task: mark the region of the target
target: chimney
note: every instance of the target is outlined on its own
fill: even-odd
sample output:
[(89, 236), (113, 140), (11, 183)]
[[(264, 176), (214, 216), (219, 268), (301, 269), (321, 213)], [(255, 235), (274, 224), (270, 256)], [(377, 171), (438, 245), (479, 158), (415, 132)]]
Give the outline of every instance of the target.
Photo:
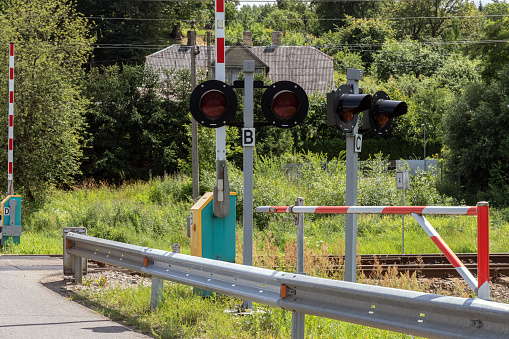
[(272, 34), (272, 46), (281, 46), (282, 32), (280, 31), (273, 31)]
[(252, 47), (252, 32), (250, 31), (244, 31), (243, 34), (243, 45), (247, 47)]
[(187, 44), (189, 46), (195, 46), (196, 44), (196, 31), (192, 30), (194, 31), (188, 31), (187, 34), (188, 41)]

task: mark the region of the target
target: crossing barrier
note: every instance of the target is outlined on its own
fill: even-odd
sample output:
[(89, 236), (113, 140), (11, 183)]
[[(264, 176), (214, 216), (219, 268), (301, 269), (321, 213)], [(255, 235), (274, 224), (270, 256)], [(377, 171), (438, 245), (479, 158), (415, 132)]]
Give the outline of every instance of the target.
[[(360, 206), (261, 206), (256, 208), (256, 212), (273, 213), (318, 214), (411, 214), (432, 240), (458, 272), (462, 276), (479, 298), (489, 300), (489, 204), (486, 202), (480, 202), (475, 206)], [(477, 216), (478, 252), (478, 280), (473, 276), (423, 215), (462, 215)]]

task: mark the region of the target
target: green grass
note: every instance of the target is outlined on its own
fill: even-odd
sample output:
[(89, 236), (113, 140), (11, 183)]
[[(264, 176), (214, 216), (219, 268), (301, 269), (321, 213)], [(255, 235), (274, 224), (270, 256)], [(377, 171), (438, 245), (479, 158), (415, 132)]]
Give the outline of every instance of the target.
[[(234, 315), (227, 311), (235, 310), (243, 301), (229, 297), (215, 295), (210, 298), (203, 298), (192, 293), (192, 287), (166, 282), (161, 305), (154, 312), (150, 311), (150, 286), (126, 289), (120, 287), (84, 290), (78, 298), (97, 309), (104, 314), (117, 320), (122, 320), (137, 326), (147, 333), (151, 333), (160, 338), (196, 338), (200, 337), (215, 338), (289, 338), (291, 334), (291, 312), (254, 303), (254, 313), (249, 316)], [(334, 320), (307, 315), (306, 320), (306, 338), (312, 338), (411, 338), (411, 336)]]
[[(30, 204), (24, 203), (22, 213), (23, 232), (19, 246), (3, 246), (2, 253), (25, 254), (62, 254), (62, 228), (67, 227), (87, 227), (88, 235), (170, 251), (172, 243), (180, 243), (182, 253), (190, 254), (190, 242), (186, 235), (186, 220), (191, 208), (191, 178), (181, 175), (174, 175), (143, 182), (136, 182), (117, 187), (87, 183), (72, 190), (51, 192), (46, 200)], [(105, 314), (123, 319), (164, 338), (288, 338), (291, 331), (291, 313), (278, 309), (256, 304), (257, 314), (249, 317), (232, 316), (223, 312), (241, 301), (226, 297), (203, 299), (192, 294), (190, 287), (167, 283), (164, 302), (157, 312), (150, 312), (150, 287), (124, 290), (103, 287), (100, 292), (88, 291), (81, 297), (96, 304)], [(324, 156), (309, 154), (291, 154), (278, 158), (258, 159), (255, 166), (254, 181), (254, 206), (275, 205), (292, 205), (297, 197), (304, 197), (305, 205), (343, 205), (345, 194), (345, 167), (342, 161), (328, 163), (328, 169), (324, 170)], [(296, 264), (295, 246), (296, 232), (293, 216), (254, 213), (254, 247), (253, 252), (255, 265), (262, 265), (257, 256), (272, 257), (281, 270), (294, 271)], [(312, 254), (344, 254), (345, 217), (341, 215), (309, 215), (305, 215), (305, 271), (310, 275), (324, 275), (313, 267), (311, 259)], [(401, 216), (358, 215), (358, 254), (382, 254), (401, 253)], [(402, 193), (395, 188), (394, 172), (385, 173), (382, 158), (376, 158), (363, 169), (358, 182), (359, 205), (400, 205)], [(459, 252), (476, 252), (476, 216), (431, 216), (427, 218), (452, 250)], [(407, 338), (402, 335), (371, 328), (316, 317), (306, 316), (306, 336), (312, 338)], [(411, 182), (413, 188), (405, 192), (405, 198), (411, 205), (458, 205), (454, 199), (439, 194), (430, 175), (422, 173)], [(405, 253), (440, 253), (438, 249), (411, 216), (405, 216)], [(490, 209), (490, 252), (507, 252), (508, 246), (506, 239), (509, 232), (509, 210)], [(237, 192), (237, 262), (242, 262), (242, 172), (233, 166), (229, 171), (231, 190)], [(397, 288), (420, 289), (412, 277), (399, 279), (395, 275), (384, 283)], [(201, 173), (201, 193), (211, 191), (215, 181), (215, 173)], [(304, 163), (301, 167), (290, 171), (284, 166), (288, 162)], [(334, 277), (342, 280), (342, 271)]]
[(9, 243), (2, 248), (2, 253), (15, 254), (62, 254), (63, 249), (62, 236), (54, 234), (56, 233), (27, 231), (22, 233), (20, 244), (16, 245)]

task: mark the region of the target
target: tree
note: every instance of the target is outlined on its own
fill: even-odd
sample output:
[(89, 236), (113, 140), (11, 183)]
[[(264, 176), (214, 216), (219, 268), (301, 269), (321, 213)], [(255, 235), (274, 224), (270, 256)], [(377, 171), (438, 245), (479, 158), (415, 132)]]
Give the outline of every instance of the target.
[(489, 4), (484, 7), (484, 14), (486, 15), (485, 24), (483, 29), (482, 40), (487, 40), (488, 43), (478, 44), (471, 48), (470, 53), (472, 56), (481, 55), (485, 58), (485, 68), (483, 72), (483, 77), (487, 80), (495, 78), (497, 74), (507, 63), (509, 56), (509, 49), (506, 42), (509, 37), (509, 21), (507, 16), (509, 15), (509, 3), (497, 3)]
[[(397, 1), (387, 4), (384, 8), (384, 17), (399, 18), (396, 22), (395, 27), (402, 37), (409, 37), (415, 40), (423, 40), (431, 38), (441, 38), (446, 30), (451, 27), (454, 23), (459, 24), (455, 17), (461, 16), (460, 32), (466, 37), (474, 35), (478, 30), (478, 12), (473, 3), (467, 0), (429, 0), (425, 1), (417, 0), (411, 0), (409, 1)], [(448, 36), (451, 37), (451, 32), (447, 32)], [(460, 37), (459, 32), (455, 36)]]
[(398, 77), (404, 74), (412, 74), (417, 77), (421, 75), (429, 76), (435, 73), (437, 69), (442, 67), (446, 58), (443, 52), (439, 46), (432, 46), (425, 45), (413, 40), (394, 41), (394, 40), (384, 43), (381, 50), (374, 56), (374, 60), (371, 66), (371, 73), (376, 76), (379, 80), (387, 81), (391, 77)]
[[(78, 170), (81, 153), (81, 143), (80, 132), (83, 127), (82, 113), (85, 106), (85, 102), (80, 92), (80, 82), (82, 75), (82, 65), (87, 59), (93, 39), (88, 36), (87, 21), (78, 15), (69, 1), (20, 0), (7, 3), (4, 14), (0, 14), (0, 29), (3, 35), (4, 51), (1, 55), (2, 65), (7, 65), (7, 42), (15, 42), (14, 167), (14, 187), (19, 189), (27, 199), (31, 200), (50, 186), (57, 184), (70, 184)], [(2, 69), (2, 93), (0, 103), (1, 107), (7, 107), (7, 67)], [(2, 140), (7, 140), (7, 119), (0, 119), (0, 132), (3, 136)]]
[(190, 92), (190, 72), (174, 72), (166, 74), (165, 81), (161, 82), (159, 76), (150, 69), (143, 66), (134, 66), (124, 65), (121, 72), (119, 66), (114, 65), (106, 68), (92, 70), (88, 76), (86, 92), (92, 102), (87, 116), (87, 146), (82, 170), (87, 177), (118, 182), (125, 180), (148, 179), (150, 175), (159, 176), (177, 171), (180, 159), (187, 158), (187, 142), (185, 124), (188, 119), (188, 96)]
[(213, 21), (214, 13), (213, 4), (197, 1), (134, 1), (112, 0), (77, 0), (77, 11), (91, 18), (90, 29), (97, 38), (97, 43), (94, 53), (94, 65), (131, 64), (143, 64), (145, 56), (167, 46), (170, 42), (170, 38), (177, 39), (181, 38), (182, 25), (189, 20), (196, 20), (201, 27)]
[(394, 39), (395, 32), (387, 21), (376, 19), (356, 19), (348, 16), (342, 27), (336, 29), (332, 32), (325, 33), (318, 39), (317, 43), (325, 53), (335, 57), (336, 64), (343, 64), (343, 58), (348, 57), (348, 53), (355, 53), (362, 58), (362, 62), (368, 65), (372, 64), (374, 51), (380, 48), (384, 42)]
[(77, 0), (77, 11), (90, 18), (90, 28), (97, 39), (97, 43), (92, 61), (92, 66), (99, 65), (110, 65), (116, 63), (138, 63), (144, 61), (144, 56), (153, 50), (154, 46), (163, 46), (169, 37), (169, 27), (168, 22), (162, 21), (167, 5), (162, 2), (116, 1), (95, 0)]
[(462, 187), (469, 204), (473, 204), (480, 200), (488, 200), (492, 204), (498, 206), (507, 206), (509, 202), (509, 180), (506, 174), (509, 170), (509, 138), (506, 132), (506, 128), (509, 123), (509, 70), (507, 66), (489, 86), (482, 86), (478, 84), (469, 86), (455, 102), (453, 109), (448, 111), (444, 118), (445, 143), (447, 147), (449, 171), (460, 174)]
[(316, 14), (320, 21), (315, 33), (319, 36), (324, 33), (345, 25), (346, 17), (361, 18), (371, 18), (379, 16), (377, 14), (381, 7), (381, 1), (354, 1), (328, 2), (317, 0), (311, 2), (311, 6), (315, 9)]

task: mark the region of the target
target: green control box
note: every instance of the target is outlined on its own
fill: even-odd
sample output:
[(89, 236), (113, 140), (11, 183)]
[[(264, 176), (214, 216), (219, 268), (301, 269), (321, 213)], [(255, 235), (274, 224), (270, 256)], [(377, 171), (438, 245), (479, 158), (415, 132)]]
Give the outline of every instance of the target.
[[(189, 232), (191, 243), (191, 255), (211, 259), (225, 261), (234, 263), (236, 254), (236, 193), (230, 193), (230, 212), (226, 217), (222, 218), (215, 216), (213, 212), (213, 193), (209, 192), (203, 195), (194, 205), (191, 209), (191, 213), (189, 225)], [(210, 295), (210, 292), (195, 289), (195, 293), (200, 294), (205, 296)]]

